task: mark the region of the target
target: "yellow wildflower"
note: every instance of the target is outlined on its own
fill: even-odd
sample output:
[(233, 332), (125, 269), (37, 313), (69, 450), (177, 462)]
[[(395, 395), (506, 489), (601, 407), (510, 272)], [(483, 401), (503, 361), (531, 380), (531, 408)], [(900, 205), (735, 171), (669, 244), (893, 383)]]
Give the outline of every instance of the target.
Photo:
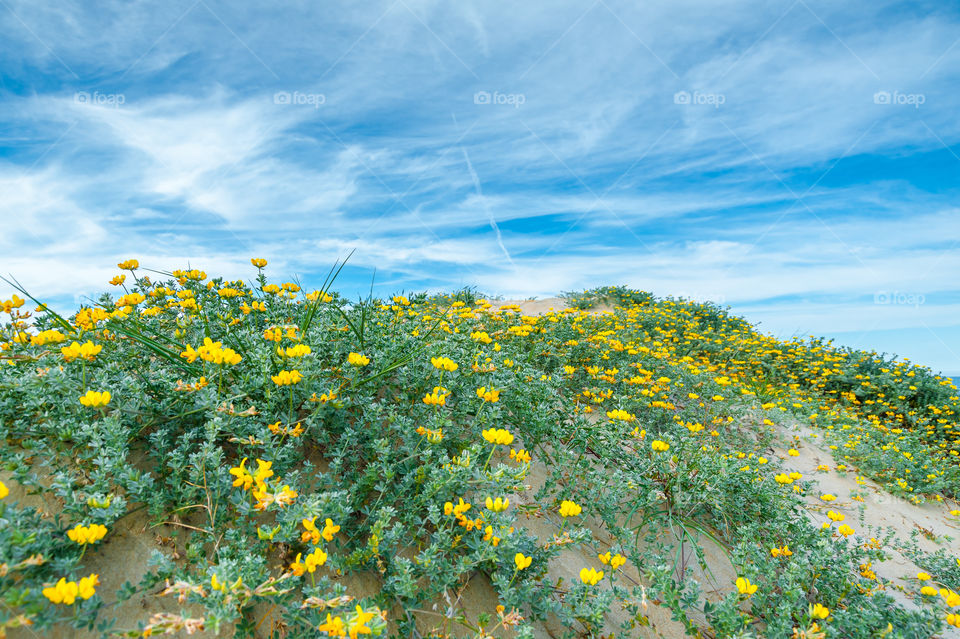
[(582, 511), (582, 507), (573, 501), (567, 500), (563, 500), (560, 505), (559, 512), (560, 515), (565, 518), (579, 515)]
[(525, 463), (531, 461), (531, 456), (526, 450), (522, 449), (519, 452), (512, 448), (509, 455), (511, 459), (515, 459), (519, 463)]
[(70, 362), (79, 358), (88, 361), (93, 361), (102, 349), (102, 345), (95, 345), (92, 341), (88, 341), (82, 345), (74, 341), (70, 346), (60, 348), (65, 361)]
[(332, 617), (331, 613), (328, 613), (326, 622), (322, 624), (318, 627), (318, 630), (325, 633), (330, 637), (345, 637), (347, 633), (346, 628), (340, 616)]
[(655, 440), (650, 444), (653, 451), (660, 452), (664, 452), (668, 451), (670, 446), (666, 442), (659, 440)]
[(371, 634), (372, 630), (366, 625), (375, 615), (373, 612), (364, 612), (359, 604), (355, 609), (356, 613), (354, 618), (350, 621), (348, 631), (350, 639), (357, 639), (358, 634)]
[(592, 568), (582, 568), (579, 574), (580, 579), (584, 584), (592, 586), (597, 584), (604, 576), (604, 572), (596, 570)]
[(447, 389), (436, 385), (431, 393), (425, 395), (422, 401), (428, 405), (434, 405), (445, 406), (447, 396), (450, 394)]
[(352, 352), (348, 354), (348, 362), (352, 365), (360, 367), (368, 365), (370, 361), (369, 357), (367, 357), (358, 353)]
[(487, 391), (486, 387), (479, 387), (476, 392), (478, 397), (482, 399), (486, 402), (495, 403), (499, 401), (499, 397), (500, 391), (491, 389)]
[(491, 497), (487, 497), (485, 503), (487, 509), (497, 513), (507, 510), (509, 506), (509, 499), (504, 497), (505, 498), (497, 497), (494, 501)]
[(738, 577), (736, 581), (736, 586), (739, 593), (749, 596), (755, 593), (757, 589), (756, 585), (750, 583), (749, 579), (742, 577)]
[(482, 430), (482, 435), (485, 440), (496, 445), (508, 445), (512, 443), (515, 437), (508, 431), (504, 429), (494, 428), (492, 429), (486, 429)]
[(80, 545), (92, 544), (103, 538), (107, 532), (107, 528), (100, 524), (91, 524), (89, 527), (78, 524), (75, 527), (67, 531), (67, 535), (71, 540)]
[(94, 391), (87, 391), (87, 393), (79, 398), (80, 403), (85, 406), (93, 408), (104, 407), (110, 402), (111, 394), (107, 391), (100, 392)]
[(282, 370), (276, 375), (271, 376), (272, 381), (279, 386), (294, 385), (300, 382), (303, 378), (302, 374), (296, 370)]
[(72, 605), (75, 601), (78, 593), (78, 586), (74, 581), (67, 582), (65, 578), (61, 578), (53, 587), (47, 587), (42, 590), (42, 594), (53, 603), (58, 604)]
[(432, 357), (431, 362), (434, 367), (440, 370), (448, 371), (452, 372), (458, 370), (458, 365), (450, 359), (446, 357)]

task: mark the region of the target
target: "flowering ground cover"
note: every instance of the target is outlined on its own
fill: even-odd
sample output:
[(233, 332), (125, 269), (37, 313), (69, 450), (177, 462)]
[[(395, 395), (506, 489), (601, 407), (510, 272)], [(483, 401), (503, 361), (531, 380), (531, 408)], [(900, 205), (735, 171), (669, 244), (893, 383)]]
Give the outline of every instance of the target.
[[(539, 314), (481, 299), (474, 291), (349, 302), (326, 285), (309, 293), (293, 282), (270, 282), (265, 260), (253, 259), (250, 282), (225, 281), (196, 269), (159, 273), (128, 259), (112, 282), (115, 292), (65, 318), (22, 291), (3, 303), (0, 361), (0, 636), (158, 636), (166, 634), (279, 637), (464, 636), (934, 637), (960, 629), (960, 561), (949, 533), (960, 522), (960, 400), (951, 381), (918, 366), (818, 340), (778, 341), (714, 305), (664, 299), (618, 286), (578, 293)], [(875, 514), (879, 497), (897, 501), (918, 530), (910, 535)], [(135, 541), (127, 561), (112, 560), (111, 548)], [(895, 557), (911, 570), (888, 578), (886, 565)]]

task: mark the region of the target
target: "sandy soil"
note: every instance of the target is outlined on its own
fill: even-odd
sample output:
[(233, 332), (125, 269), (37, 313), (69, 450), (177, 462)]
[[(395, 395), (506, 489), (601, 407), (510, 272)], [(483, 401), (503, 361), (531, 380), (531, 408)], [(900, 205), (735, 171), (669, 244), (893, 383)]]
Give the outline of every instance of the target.
[[(907, 499), (891, 495), (871, 480), (858, 474), (851, 468), (845, 471), (838, 471), (832, 452), (819, 433), (802, 424), (785, 422), (778, 427), (785, 440), (794, 440), (793, 448), (800, 455), (790, 456), (788, 447), (776, 448), (775, 452), (783, 461), (786, 468), (802, 473), (805, 479), (815, 479), (818, 489), (808, 491), (804, 496), (808, 509), (818, 523), (831, 523), (826, 513), (830, 510), (846, 515), (844, 522), (854, 528), (859, 539), (865, 542), (872, 537), (880, 538), (887, 529), (894, 531), (897, 539), (907, 541), (912, 533), (919, 531), (918, 546), (925, 551), (934, 552), (940, 548), (952, 548), (946, 536), (956, 539), (960, 531), (960, 521), (948, 514), (957, 504), (936, 503), (914, 504)], [(916, 593), (919, 589), (916, 576), (922, 569), (895, 548), (886, 547), (890, 556), (885, 562), (874, 564), (871, 568), (882, 580), (892, 582), (887, 592), (905, 607), (916, 607), (907, 593)], [(819, 498), (826, 493), (837, 497), (836, 501), (826, 503)], [(821, 464), (831, 467), (829, 471), (817, 471)], [(959, 632), (944, 636), (960, 636)]]

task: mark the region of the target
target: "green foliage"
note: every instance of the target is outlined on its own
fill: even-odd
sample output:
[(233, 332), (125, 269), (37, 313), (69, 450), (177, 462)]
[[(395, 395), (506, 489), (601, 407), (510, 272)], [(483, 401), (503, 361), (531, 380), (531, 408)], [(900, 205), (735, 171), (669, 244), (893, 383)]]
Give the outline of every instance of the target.
[[(828, 637), (878, 637), (892, 623), (903, 636), (932, 636), (942, 625), (944, 607), (937, 602), (906, 610), (860, 568), (885, 556), (881, 546), (816, 526), (803, 505), (804, 480), (781, 486), (773, 476), (790, 470), (768, 452), (772, 435), (753, 418), (793, 413), (818, 426), (875, 476), (906, 492), (953, 495), (960, 484), (952, 455), (956, 400), (934, 375), (900, 363), (811, 341), (778, 342), (714, 305), (662, 299), (623, 287), (606, 287), (567, 297), (573, 307), (616, 306), (612, 314), (593, 315), (572, 310), (530, 318), (513, 308), (493, 310), (474, 288), (447, 294), (347, 301), (329, 291), (336, 268), (320, 290), (305, 294), (297, 283), (270, 284), (260, 266), (253, 286), (181, 270), (153, 282), (133, 267), (122, 294), (65, 318), (44, 311), (32, 318), (10, 301), (0, 366), (0, 456), (7, 484), (55, 502), (44, 513), (9, 497), (0, 502), (0, 628), (29, 622), (40, 632), (57, 622), (135, 636), (196, 625), (249, 637), (265, 623), (264, 608), (293, 636), (433, 632), (452, 636), (533, 635), (535, 624), (552, 619), (573, 634), (636, 633), (650, 622), (650, 607), (662, 606), (688, 635), (788, 637), (817, 623)], [(143, 511), (177, 538), (134, 585), (122, 571), (100, 575), (97, 594), (72, 604), (54, 603), (43, 589), (86, 576), (89, 557), (108, 550), (101, 541), (82, 547), (67, 535), (77, 525), (103, 524), (112, 536), (119, 519)], [(106, 599), (127, 600), (137, 592), (182, 598), (181, 614), (116, 622)], [(709, 574), (719, 560), (756, 585), (756, 593), (740, 593), (732, 582), (710, 599), (698, 574)], [(473, 613), (460, 603), (467, 588), (490, 588), (499, 606)], [(596, 583), (576, 572), (562, 579), (556, 569), (569, 564), (604, 572)], [(955, 583), (945, 557), (925, 558), (944, 584)], [(870, 457), (858, 448), (865, 440), (892, 447)], [(88, 391), (111, 393), (104, 406), (85, 398)], [(828, 618), (814, 620), (813, 603), (830, 610)], [(487, 506), (486, 499), (510, 499), (505, 510)], [(774, 558), (770, 550), (787, 545), (793, 555)]]

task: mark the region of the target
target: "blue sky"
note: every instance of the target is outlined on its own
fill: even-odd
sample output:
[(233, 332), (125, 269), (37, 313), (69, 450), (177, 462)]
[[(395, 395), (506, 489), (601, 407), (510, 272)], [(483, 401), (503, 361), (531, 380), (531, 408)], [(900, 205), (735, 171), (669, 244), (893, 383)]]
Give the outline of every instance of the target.
[(960, 4), (935, 2), (737, 2), (685, 0), (652, 4), (606, 0), (540, 3), (405, 0), (270, 4), (205, 0), (95, 3), (0, 0), (0, 202), (2, 267), (42, 297), (66, 308), (105, 288), (118, 260), (137, 256), (144, 265), (169, 269), (191, 264), (232, 278), (251, 277), (250, 256), (267, 257), (274, 277), (318, 282), (334, 260), (356, 250), (339, 288), (348, 294), (366, 288), (376, 267), (378, 293), (466, 286), (509, 297), (538, 296), (620, 282), (654, 292), (720, 302), (779, 336), (823, 334), (849, 345), (893, 352), (948, 373), (960, 373), (960, 221), (957, 201), (960, 194)]

